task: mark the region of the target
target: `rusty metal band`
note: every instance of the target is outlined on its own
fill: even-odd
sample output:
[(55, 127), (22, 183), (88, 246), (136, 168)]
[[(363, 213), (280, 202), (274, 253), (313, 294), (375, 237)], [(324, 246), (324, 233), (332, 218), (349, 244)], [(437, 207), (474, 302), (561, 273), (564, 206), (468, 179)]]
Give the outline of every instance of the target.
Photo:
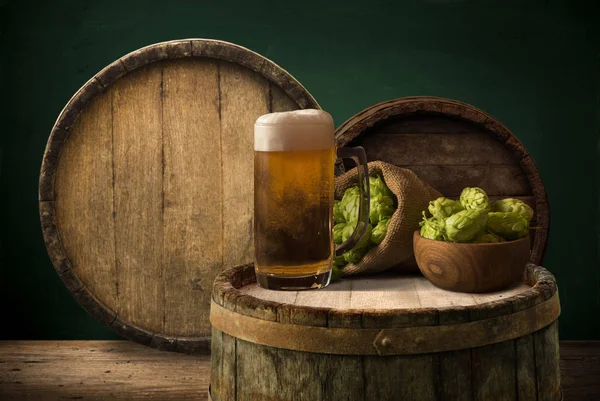
[(316, 353), (351, 355), (405, 355), (441, 352), (482, 346), (511, 340), (539, 330), (555, 321), (560, 314), (560, 304), (557, 290), (551, 298), (533, 307), (507, 315), (460, 324), (378, 329), (333, 328), (278, 323), (243, 315), (224, 308), (213, 301), (211, 307), (210, 320), (213, 327), (241, 340), (278, 348)]

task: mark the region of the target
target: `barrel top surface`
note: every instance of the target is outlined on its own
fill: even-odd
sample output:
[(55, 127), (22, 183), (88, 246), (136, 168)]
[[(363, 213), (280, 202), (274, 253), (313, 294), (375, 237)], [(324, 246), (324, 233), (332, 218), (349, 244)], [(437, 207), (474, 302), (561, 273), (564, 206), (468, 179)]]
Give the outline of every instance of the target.
[(221, 307), (236, 313), (272, 321), (302, 325), (332, 327), (383, 327), (440, 325), (470, 322), (511, 314), (531, 308), (548, 300), (558, 293), (554, 277), (545, 268), (528, 263), (522, 282), (502, 291), (478, 294), (457, 293), (439, 289), (420, 276), (406, 276), (383, 274), (374, 276), (346, 278), (321, 290), (295, 291), (280, 291), (266, 290), (257, 286), (253, 263), (225, 271), (216, 277), (211, 300)]
[(387, 274), (368, 277), (350, 277), (334, 283), (323, 289), (315, 291), (276, 291), (264, 289), (254, 282), (240, 288), (240, 294), (249, 295), (264, 300), (299, 306), (344, 309), (364, 309), (401, 310), (427, 308), (467, 307), (484, 304), (509, 298), (525, 292), (531, 288), (530, 284), (522, 283), (516, 284), (504, 290), (490, 293), (476, 294), (452, 292), (441, 289), (432, 284), (422, 276), (403, 276)]
[(153, 44), (121, 57), (91, 78), (67, 103), (52, 129), (43, 159), (39, 184), (39, 204), (43, 234), (50, 258), (64, 283), (82, 307), (99, 320), (126, 338), (159, 348), (185, 352), (207, 351), (210, 337), (209, 309), (213, 279), (221, 270), (253, 261), (253, 125), (258, 116), (271, 112), (320, 107), (307, 90), (286, 71), (271, 61), (248, 49), (226, 42), (208, 39), (188, 39)]
[(540, 175), (532, 158), (518, 138), (505, 126), (491, 115), (471, 105), (451, 99), (427, 96), (419, 96), (389, 100), (369, 107), (351, 117), (336, 130), (336, 140), (339, 146), (361, 146), (365, 148), (368, 161), (382, 161), (412, 170), (419, 177), (447, 197), (457, 198), (464, 187), (481, 187), (488, 193), (491, 201), (508, 197), (521, 199), (534, 209), (535, 215), (531, 225), (537, 229), (531, 231), (532, 243), (530, 260), (536, 264), (542, 264), (550, 227), (550, 212), (546, 192)]

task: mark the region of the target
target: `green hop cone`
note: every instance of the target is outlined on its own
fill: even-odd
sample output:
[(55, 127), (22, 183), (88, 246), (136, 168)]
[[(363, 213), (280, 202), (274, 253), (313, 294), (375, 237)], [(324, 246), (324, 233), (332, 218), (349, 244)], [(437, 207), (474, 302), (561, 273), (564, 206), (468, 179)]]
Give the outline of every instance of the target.
[(344, 257), (347, 262), (350, 263), (354, 264), (359, 262), (369, 250), (368, 246), (361, 248), (355, 248), (345, 253), (344, 252)]
[(507, 199), (498, 200), (493, 204), (492, 211), (495, 212), (516, 212), (523, 217), (529, 222), (532, 220), (534, 213), (533, 209), (528, 205), (524, 202), (518, 199), (510, 198), (505, 198)]
[(346, 227), (349, 224), (345, 223), (339, 223), (334, 226), (333, 231), (333, 240), (335, 244), (341, 244), (343, 241), (343, 231)]
[(381, 243), (385, 237), (387, 233), (388, 227), (390, 220), (390, 218), (385, 218), (381, 220), (380, 220), (374, 228), (373, 228), (370, 240), (371, 240), (372, 243), (377, 244), (377, 245)]
[(481, 209), (468, 209), (456, 213), (445, 220), (446, 235), (450, 241), (457, 242), (469, 242), (484, 229), (488, 218), (488, 211)]
[(353, 186), (346, 190), (342, 199), (339, 206), (343, 217), (346, 222), (354, 222), (358, 221), (360, 201), (360, 191), (358, 186)]
[(337, 224), (346, 222), (346, 220), (342, 212), (341, 207), (341, 201), (337, 200), (335, 200), (333, 210), (334, 222)]
[(393, 198), (383, 195), (379, 194), (375, 196), (371, 196), (370, 203), (370, 220), (372, 224), (377, 224), (382, 219), (391, 217), (395, 210)]
[(342, 269), (347, 263), (343, 255), (340, 255), (335, 257), (332, 264), (334, 267)]
[(393, 194), (379, 175), (375, 177), (369, 177), (370, 193), (371, 198), (375, 197), (380, 195), (385, 196), (392, 198)]
[(331, 283), (337, 281), (341, 279), (343, 273), (343, 269), (339, 268), (334, 265), (332, 267)]
[(420, 223), (421, 227), (420, 234), (423, 238), (442, 241), (446, 240), (445, 227), (445, 221), (434, 217), (430, 218), (427, 218), (423, 210), (423, 219)]
[(507, 240), (514, 240), (523, 237), (529, 233), (529, 223), (526, 218), (515, 212), (490, 212), (488, 215), (487, 227), (489, 231), (502, 237)]
[(475, 243), (490, 243), (505, 242), (504, 238), (490, 232), (484, 232), (475, 236), (475, 238), (470, 242)]
[[(369, 242), (372, 234), (373, 228), (371, 224), (369, 224), (365, 234), (354, 248), (343, 255), (345, 260), (349, 263), (355, 263), (359, 262), (370, 249)], [(347, 224), (350, 226), (352, 224)]]
[(476, 187), (465, 187), (460, 196), (460, 203), (462, 204), (463, 208), (468, 210), (475, 209), (480, 209), (489, 210), (489, 202), (488, 197), (484, 190), (480, 188)]
[(440, 197), (435, 200), (429, 203), (428, 209), (432, 216), (439, 219), (445, 219), (458, 212), (464, 209), (460, 201), (458, 201), (443, 197)]

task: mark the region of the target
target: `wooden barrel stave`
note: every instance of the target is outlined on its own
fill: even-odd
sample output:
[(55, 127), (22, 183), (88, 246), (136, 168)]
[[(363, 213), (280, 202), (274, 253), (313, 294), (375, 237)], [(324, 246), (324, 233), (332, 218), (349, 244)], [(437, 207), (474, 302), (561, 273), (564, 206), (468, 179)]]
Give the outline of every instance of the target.
[(423, 180), (438, 190), (445, 196), (456, 198), (465, 186), (478, 186), (484, 188), (492, 200), (510, 197), (521, 198), (535, 209), (535, 219), (531, 224), (536, 230), (531, 230), (532, 248), (530, 260), (539, 265), (543, 260), (550, 226), (548, 201), (542, 180), (533, 160), (521, 142), (502, 124), (490, 115), (468, 104), (445, 98), (423, 96), (395, 99), (374, 105), (356, 114), (341, 125), (335, 133), (339, 146), (364, 146), (369, 161), (379, 160), (410, 169)]
[[(409, 355), (338, 355), (297, 351), (262, 345), (236, 338), (213, 327), (211, 392), (214, 401), (241, 400), (323, 400), (332, 401), (354, 399), (377, 400), (543, 400), (560, 400), (557, 325), (555, 321), (537, 331), (503, 342), (465, 349)], [(217, 277), (213, 293), (213, 302), (238, 313), (285, 324), (309, 325), (318, 327), (373, 328), (460, 324), (508, 315), (540, 305), (552, 298), (557, 291), (553, 277), (545, 269), (529, 265), (525, 280), (535, 284), (529, 289), (495, 302), (484, 302), (473, 307), (439, 308), (433, 310), (407, 309), (389, 311), (313, 308), (260, 299), (241, 293), (241, 287), (251, 284), (252, 264), (236, 270), (230, 270)]]
[(272, 111), (282, 111), (319, 106), (302, 86), (277, 65), (250, 50), (223, 41), (192, 39), (155, 44), (133, 52), (114, 62), (87, 82), (65, 107), (52, 130), (42, 164), (39, 192), (41, 222), (47, 249), (58, 273), (77, 301), (92, 315), (127, 338), (160, 348), (188, 352), (207, 350), (210, 328), (208, 318), (212, 280), (223, 269), (252, 261), (253, 178), (252, 127), (257, 116)]

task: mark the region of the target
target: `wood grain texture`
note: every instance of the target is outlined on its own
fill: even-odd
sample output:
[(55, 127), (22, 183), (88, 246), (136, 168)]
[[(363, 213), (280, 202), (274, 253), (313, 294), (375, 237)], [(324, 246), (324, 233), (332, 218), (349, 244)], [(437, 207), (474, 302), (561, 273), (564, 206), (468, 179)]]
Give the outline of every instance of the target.
[[(221, 244), (222, 230), (222, 217), (221, 180), (214, 177), (220, 177), (222, 170), (220, 140), (218, 69), (217, 62), (210, 60), (199, 61), (187, 59), (175, 64), (168, 64), (163, 67), (162, 95), (163, 99), (163, 123), (164, 146), (163, 155), (164, 201), (164, 230), (163, 241), (164, 257), (162, 266), (164, 281), (164, 334), (169, 335), (192, 336), (209, 331), (208, 314), (210, 279), (221, 271), (223, 252)], [(201, 160), (212, 160), (208, 164)]]
[[(157, 351), (128, 341), (2, 341), (0, 345), (0, 398), (14, 400), (53, 400), (62, 399), (109, 400), (147, 399), (152, 400), (180, 400), (185, 399), (206, 400), (210, 374), (210, 356), (191, 356)], [(561, 383), (565, 401), (595, 400), (600, 394), (600, 341), (561, 341), (560, 348)], [(353, 371), (342, 371), (337, 378), (346, 372), (345, 377), (358, 377)], [(448, 399), (462, 400), (448, 395)], [(467, 391), (466, 382), (461, 382)], [(357, 391), (357, 400), (361, 394)], [(529, 398), (518, 398), (522, 401)]]
[(464, 292), (477, 292), (482, 293), (502, 290), (521, 281), (529, 255), (530, 240), (527, 236), (517, 240), (491, 244), (467, 244), (438, 241), (424, 238), (416, 231), (413, 238), (416, 259), (420, 270), (427, 279), (437, 286), (446, 290)]
[(133, 324), (154, 332), (163, 331), (164, 304), (163, 299), (164, 287), (162, 262), (163, 250), (163, 128), (161, 88), (162, 78), (162, 66), (152, 65), (125, 76), (112, 87), (113, 101), (114, 182), (115, 225), (114, 240), (116, 244), (118, 295), (125, 302), (120, 302), (117, 310), (119, 314)]
[(447, 291), (437, 287), (421, 276), (411, 276), (387, 274), (373, 276), (358, 278), (349, 277), (331, 284), (327, 287), (318, 291), (282, 291), (266, 290), (255, 283), (243, 286), (239, 291), (242, 295), (249, 295), (264, 301), (270, 301), (306, 307), (312, 307), (333, 308), (342, 310), (368, 308), (374, 308), (384, 310), (406, 310), (416, 308), (440, 308), (473, 306), (481, 303), (506, 299), (523, 293), (532, 288), (526, 283), (518, 283), (504, 290), (489, 293), (473, 294)]
[[(373, 160), (390, 160), (401, 161), (403, 165), (482, 165), (513, 165), (517, 160), (501, 143), (484, 133), (472, 133), (467, 130), (463, 133), (434, 134), (430, 133), (401, 133), (393, 134), (386, 130), (385, 134), (378, 131), (374, 134), (366, 136), (362, 142), (362, 146), (369, 149), (370, 153), (377, 155)], [(427, 157), (423, 157), (423, 150), (427, 149)]]
[[(212, 398), (220, 400), (332, 400), (345, 399), (384, 400), (536, 400), (540, 397), (558, 401), (558, 340), (551, 328), (556, 326), (556, 322), (524, 336), (483, 346), (469, 345), (470, 334), (464, 334), (464, 347), (455, 351), (434, 352), (432, 348), (413, 355), (402, 354), (382, 356), (365, 349), (361, 355), (347, 355), (300, 351), (258, 344), (247, 336), (251, 329), (247, 320), (232, 315), (229, 320), (245, 330), (236, 334), (236, 356), (229, 356), (229, 362), (236, 364), (235, 397), (221, 395), (218, 384)], [(388, 328), (416, 329), (412, 337), (398, 343), (421, 342), (430, 347), (435, 342), (432, 336), (418, 334), (432, 328), (441, 329), (514, 316), (556, 295), (556, 286), (553, 278), (545, 269), (529, 264), (524, 275), (524, 283), (496, 293), (470, 294), (442, 291), (419, 277), (382, 276), (343, 280), (321, 290), (312, 292), (313, 296), (306, 292), (283, 292), (262, 290), (252, 282), (250, 265), (226, 271), (217, 277), (213, 296), (224, 308), (280, 326), (277, 335), (291, 338), (295, 335), (287, 329), (292, 325), (340, 328), (363, 329), (361, 333), (352, 333), (352, 338), (373, 328), (378, 337), (387, 335), (391, 343), (386, 346), (393, 349), (396, 338)], [(216, 374), (215, 383), (222, 383), (223, 352), (218, 342), (213, 342)], [(483, 331), (490, 334), (512, 330), (503, 325), (492, 325)], [(538, 315), (529, 315), (521, 325), (543, 320), (542, 312)], [(265, 327), (259, 326), (262, 340), (273, 333)], [(364, 342), (377, 348), (384, 344), (377, 339)], [(321, 333), (320, 344), (329, 341), (327, 336)], [(545, 392), (539, 389), (540, 381), (550, 390)], [(232, 334), (227, 327), (223, 329), (216, 319), (213, 324)], [(339, 343), (351, 343), (350, 339), (338, 338)], [(353, 306), (356, 298), (360, 307)], [(335, 372), (348, 371), (346, 375)]]
[(256, 117), (269, 112), (268, 85), (266, 80), (253, 78), (254, 73), (242, 67), (230, 63), (220, 62), (221, 122), (222, 169), (223, 229), (223, 265), (228, 266), (242, 265), (254, 261), (253, 219), (254, 209), (254, 192), (253, 188), (254, 166), (254, 124)]
[(112, 309), (117, 308), (117, 273), (115, 259), (115, 240), (113, 235), (106, 235), (114, 232), (113, 178), (112, 127), (112, 99), (109, 93), (96, 98), (82, 114), (72, 129), (71, 139), (66, 143), (62, 151), (55, 184), (56, 228), (60, 232), (61, 242), (72, 265), (77, 267), (77, 276), (87, 288), (98, 295), (99, 300)]
[[(79, 396), (84, 400), (112, 400), (127, 399), (176, 400), (187, 399), (206, 400), (210, 371), (209, 356), (194, 357), (158, 351), (127, 341), (0, 341), (0, 361), (2, 365), (0, 372), (0, 395), (3, 399), (20, 400), (53, 400)], [(562, 341), (560, 345), (562, 381), (562, 388), (565, 401), (594, 400), (600, 393), (600, 342)], [(157, 376), (156, 371), (165, 372)]]
[(49, 256), (66, 286), (85, 309), (121, 335), (158, 348), (186, 352), (207, 352), (210, 333), (208, 318), (211, 286), (214, 278), (222, 269), (250, 261), (252, 257), (253, 166), (252, 149), (252, 125), (258, 116), (272, 110), (283, 111), (301, 108), (320, 108), (312, 96), (284, 70), (255, 52), (227, 42), (201, 39), (189, 39), (154, 44), (135, 51), (112, 63), (87, 82), (66, 105), (52, 130), (43, 159), (39, 184), (40, 218)]
[(557, 399), (560, 394), (560, 371), (556, 368), (559, 363), (558, 323), (559, 322), (555, 322), (545, 328), (533, 334), (535, 351), (537, 380), (538, 398), (539, 401), (548, 401)]
[(538, 264), (542, 262), (546, 247), (550, 224), (547, 197), (540, 175), (532, 159), (523, 145), (505, 126), (485, 112), (465, 103), (437, 97), (408, 97), (378, 103), (356, 114), (341, 125), (336, 132), (337, 146), (364, 146), (369, 161), (378, 160), (410, 169), (420, 178), (448, 197), (457, 197), (464, 187), (478, 186), (484, 189), (494, 199), (510, 197), (524, 198), (535, 207), (537, 232), (533, 233), (530, 260)]

